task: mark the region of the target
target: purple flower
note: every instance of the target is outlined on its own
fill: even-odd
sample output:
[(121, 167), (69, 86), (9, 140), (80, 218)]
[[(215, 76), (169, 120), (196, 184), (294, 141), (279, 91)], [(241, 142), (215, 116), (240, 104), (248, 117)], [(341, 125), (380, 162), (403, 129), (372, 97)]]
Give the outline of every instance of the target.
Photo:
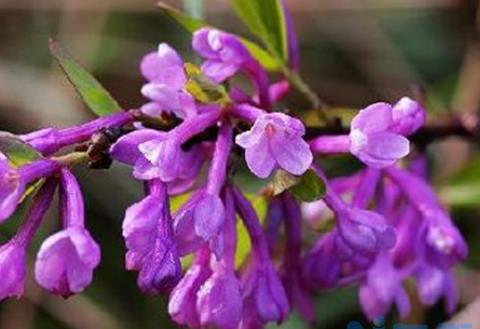
[(225, 244), (223, 253), (210, 261), (211, 266), (213, 273), (205, 282), (201, 287), (197, 294), (197, 299), (196, 303), (197, 311), (200, 316), (200, 322), (203, 327), (212, 327), (230, 329), (234, 329), (238, 327), (242, 313), (243, 301), (240, 289), (240, 284), (235, 274), (236, 227), (236, 222), (233, 198), (228, 188), (224, 193), (225, 213), (225, 218), (222, 233)]
[(380, 254), (372, 267), (368, 270), (366, 280), (361, 286), (359, 292), (360, 302), (364, 311), (370, 320), (383, 316), (388, 312), (392, 304), (396, 303), (401, 317), (407, 316), (410, 310), (410, 304), (408, 296), (402, 285), (401, 278), (399, 274), (393, 266), (387, 254)]
[(0, 218), (2, 221), (6, 219), (14, 212), (23, 193), (25, 188), (25, 186), (21, 183), (18, 171), (12, 166), (7, 158), (0, 152)]
[(240, 328), (246, 328), (257, 327), (272, 321), (279, 323), (283, 322), (286, 318), (289, 312), (289, 303), (284, 288), (271, 260), (269, 256), (268, 245), (257, 216), (252, 206), (246, 198), (238, 190), (234, 190), (235, 207), (243, 221), (251, 238), (252, 244), (252, 249), (250, 261), (242, 274), (241, 281), (241, 289), (244, 302), (244, 308)]
[(158, 181), (152, 181), (150, 184), (150, 194), (139, 202), (129, 207), (126, 212), (123, 224), (123, 233), (128, 251), (126, 255), (126, 268), (129, 270), (139, 270), (138, 284), (143, 291), (152, 294), (168, 291), (173, 288), (180, 278), (181, 271), (179, 258), (173, 238), (173, 232), (168, 203), (168, 199), (164, 184)]
[(310, 323), (313, 323), (315, 319), (315, 311), (312, 299), (311, 300), (310, 292), (302, 278), (301, 253), (302, 242), (301, 225), (301, 212), (297, 203), (290, 194), (285, 193), (283, 196), (283, 204), (285, 215), (286, 248), (282, 268), (282, 280), (290, 305), (298, 310), (304, 319)]
[(222, 201), (217, 195), (206, 194), (196, 205), (194, 210), (195, 234), (207, 242), (219, 233), (221, 229), (222, 229), (225, 215), (224, 207)]
[(35, 276), (38, 283), (43, 287), (53, 293), (68, 297), (84, 290), (91, 282), (94, 270), (100, 263), (100, 249), (89, 233), (84, 227), (84, 207), (82, 195), (77, 181), (68, 169), (61, 169), (60, 209), (64, 228), (46, 239), (42, 244), (36, 258), (35, 267)]
[(211, 277), (203, 284), (197, 294), (197, 301), (196, 303), (197, 311), (200, 316), (200, 322), (202, 326), (207, 327), (223, 328), (228, 329), (236, 329), (240, 321), (242, 310), (242, 299), (239, 282), (232, 271), (221, 269), (215, 271)]
[(313, 157), (308, 145), (302, 137), (306, 131), (301, 121), (282, 113), (267, 113), (258, 117), (250, 130), (241, 134), (236, 136), (236, 143), (245, 149), (245, 156), (248, 167), (254, 174), (261, 178), (267, 178), (277, 166), (295, 175), (302, 175), (310, 166), (313, 160)]
[(159, 116), (165, 110), (172, 112), (179, 118), (186, 118), (196, 114), (197, 110), (192, 96), (183, 90), (187, 80), (182, 60), (175, 50), (165, 43), (161, 43), (158, 48), (158, 51), (147, 54), (143, 59), (140, 66), (142, 74), (149, 82), (142, 89), (142, 94), (153, 101), (146, 104), (140, 109), (146, 114), (152, 116)]
[(48, 176), (57, 170), (61, 166), (54, 161), (43, 159), (30, 163), (18, 168), (13, 167), (13, 166), (4, 154), (0, 153), (0, 223), (6, 220), (16, 209), (26, 189), (27, 185), (40, 178)]
[(35, 267), (35, 276), (38, 283), (43, 287), (52, 293), (67, 297), (82, 291), (90, 284), (93, 274), (93, 269), (97, 267), (100, 261), (100, 249), (87, 230), (78, 226), (73, 226), (56, 233), (45, 240), (42, 244), (36, 258)]
[(106, 128), (119, 127), (134, 121), (134, 117), (131, 112), (125, 111), (120, 111), (109, 115), (103, 116), (83, 124), (63, 129), (47, 128), (24, 135), (19, 136), (24, 142), (28, 144), (39, 152), (46, 156), (54, 153), (66, 146), (87, 141), (91, 139), (92, 135)]
[(391, 131), (401, 134), (405, 136), (411, 135), (424, 125), (426, 120), (426, 112), (422, 106), (417, 102), (407, 97), (402, 97), (392, 108), (392, 119), (393, 123), (390, 127)]
[(387, 224), (384, 217), (376, 212), (355, 207), (349, 206), (342, 201), (330, 188), (327, 188), (327, 193), (324, 200), (331, 208), (336, 215), (339, 232), (346, 244), (357, 251), (362, 251), (368, 253), (374, 253), (383, 250), (392, 248), (395, 244), (396, 240), (395, 231), (393, 227)]
[(135, 131), (122, 137), (111, 147), (110, 152), (113, 159), (129, 164), (134, 166), (134, 175), (137, 179), (148, 180), (158, 178), (164, 182), (171, 183), (177, 183), (186, 180), (192, 183), (203, 161), (201, 146), (197, 145), (188, 151), (182, 150), (182, 145), (186, 142), (193, 136), (201, 132), (216, 122), (221, 112), (215, 110), (187, 119), (174, 129), (168, 132), (161, 132), (150, 129), (143, 129)]
[(386, 103), (375, 103), (360, 111), (354, 118), (351, 123), (350, 142), (350, 152), (371, 167), (382, 168), (391, 165), (401, 158), (407, 155), (410, 150), (408, 139), (399, 134), (394, 132), (391, 128), (394, 123), (392, 113), (392, 106)]
[(391, 167), (386, 170), (387, 173), (409, 199), (411, 203), (421, 215), (425, 223), (424, 241), (426, 245), (426, 258), (433, 264), (442, 268), (449, 268), (458, 261), (464, 259), (468, 253), (468, 248), (458, 229), (454, 226), (452, 221), (448, 214), (442, 207), (435, 193), (425, 180), (418, 176), (402, 169)]
[(432, 306), (438, 302), (443, 295), (446, 302), (445, 306), (448, 313), (452, 315), (458, 303), (458, 294), (453, 275), (448, 271), (436, 268), (425, 264), (421, 264), (415, 273), (416, 280), (419, 298), (424, 305)]
[(207, 28), (203, 28), (196, 31), (193, 35), (192, 45), (194, 50), (207, 60), (202, 64), (202, 71), (211, 79), (216, 82), (220, 83), (232, 76), (243, 66), (252, 59), (248, 51), (238, 38), (230, 34), (215, 29)]
[(335, 286), (340, 278), (341, 274), (341, 264), (335, 241), (338, 235), (338, 232), (330, 232), (322, 236), (308, 252), (304, 258), (302, 268), (303, 277), (306, 281), (308, 285), (322, 292)]
[(427, 248), (426, 251), (426, 256), (430, 263), (445, 269), (449, 268), (459, 261), (466, 259), (468, 252), (468, 248), (465, 241), (462, 236), (457, 227), (454, 226), (447, 214), (442, 211), (441, 212), (433, 213), (429, 217), (425, 218), (427, 222), (427, 228), (425, 238)]
[(198, 314), (196, 305), (197, 301), (197, 293), (204, 282), (210, 277), (212, 272), (209, 266), (210, 252), (206, 249), (202, 249), (198, 251), (192, 264), (186, 272), (184, 276), (171, 292), (168, 307), (168, 311), (173, 320), (180, 324), (188, 326), (192, 328), (196, 328), (200, 327), (200, 315)]
[(0, 300), (14, 296), (20, 297), (23, 293), (24, 289), (24, 282), (26, 270), (26, 249), (37, 231), (43, 218), (51, 203), (57, 184), (57, 180), (50, 178), (43, 185), (35, 196), (22, 224), (15, 235), (11, 240), (0, 247), (0, 274), (2, 278), (0, 285)]
[(23, 295), (24, 289), (24, 282), (26, 270), (25, 267), (25, 261), (26, 251), (24, 245), (15, 240), (11, 240), (0, 247), (0, 274), (2, 278), (2, 281), (0, 285), (0, 300), (14, 296), (19, 297)]
[(244, 310), (242, 318), (242, 324), (248, 328), (248, 324), (252, 322), (255, 323), (265, 324), (269, 322), (276, 322), (279, 324), (285, 320), (289, 312), (289, 303), (284, 288), (278, 275), (269, 259), (260, 259), (254, 256), (244, 273), (241, 279), (241, 283), (242, 295), (244, 299)]
[(398, 103), (393, 106), (387, 103), (375, 103), (360, 111), (353, 119), (351, 123), (351, 130), (349, 135), (327, 136), (320, 136), (308, 142), (314, 152), (323, 153), (339, 153), (350, 152), (367, 165), (376, 168), (381, 168), (388, 167), (409, 153), (410, 149), (409, 141), (404, 136), (411, 134), (425, 124), (425, 111), (418, 103), (404, 96)]
[(223, 243), (220, 233), (223, 227), (225, 215), (225, 209), (222, 201), (218, 196), (206, 193), (202, 189), (192, 196), (189, 201), (182, 206), (174, 215), (174, 220), (175, 240), (180, 254), (184, 255), (192, 252), (199, 248), (202, 244), (210, 242), (213, 250), (219, 257), (223, 250)]

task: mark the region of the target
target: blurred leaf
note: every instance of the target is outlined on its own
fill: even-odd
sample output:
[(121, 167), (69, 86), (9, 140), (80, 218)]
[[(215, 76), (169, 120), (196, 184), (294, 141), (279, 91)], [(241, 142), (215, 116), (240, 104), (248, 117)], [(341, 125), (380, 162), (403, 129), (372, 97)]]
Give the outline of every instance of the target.
[[(243, 264), (251, 250), (251, 242), (249, 237), (248, 232), (241, 219), (237, 217), (237, 245), (235, 257), (235, 263), (237, 268)], [(265, 198), (261, 196), (254, 194), (246, 194), (246, 196), (252, 204), (255, 210), (260, 221), (263, 223), (267, 212), (267, 203)]]
[[(6, 132), (0, 132), (0, 152), (4, 154), (9, 160), (13, 166), (18, 167), (29, 163), (42, 158), (41, 154), (13, 134)], [(22, 203), (25, 199), (39, 188), (45, 180), (41, 179), (29, 185), (18, 203)]]
[(287, 40), (287, 35), (285, 17), (279, 0), (264, 0), (260, 1), (256, 0), (232, 0), (233, 6), (238, 15), (249, 29), (254, 34), (265, 44), (267, 48), (285, 63), (288, 61)]
[(468, 164), (455, 175), (443, 184), (439, 192), (441, 199), (451, 206), (478, 207), (480, 198), (480, 155), (471, 160)]
[(284, 191), (289, 189), (300, 182), (300, 181), (299, 177), (293, 175), (283, 170), (279, 169), (275, 173), (274, 177), (270, 184), (270, 186), (273, 190), (273, 194), (276, 195), (283, 193)]
[[(195, 19), (190, 17), (186, 15), (180, 11), (160, 1), (157, 5), (159, 6), (163, 13), (175, 20), (179, 24), (186, 30), (191, 33), (192, 33), (201, 28), (209, 26), (208, 24), (200, 20)], [(279, 70), (280, 66), (277, 60), (269, 53), (257, 44), (246, 39), (238, 36), (241, 41), (247, 48), (250, 52), (253, 57), (257, 59), (264, 68), (270, 71), (274, 71)]]
[(14, 135), (7, 132), (0, 132), (0, 152), (4, 154), (10, 161), (15, 167), (18, 167), (36, 160), (42, 158), (41, 154), (20, 139)]
[(302, 201), (306, 202), (310, 202), (318, 200), (324, 196), (326, 188), (323, 181), (313, 170), (309, 169), (305, 174), (300, 177), (300, 181), (296, 184), (290, 189), (293, 195)]
[[(349, 126), (352, 119), (358, 113), (358, 109), (343, 107), (328, 107), (328, 113), (329, 117), (333, 118), (337, 118), (341, 120), (343, 126)], [(320, 125), (324, 125), (324, 121), (316, 108), (311, 110), (305, 111), (302, 115), (302, 120), (306, 125), (311, 126)]]
[(245, 45), (252, 55), (266, 70), (271, 71), (278, 71), (280, 68), (279, 62), (266, 51), (257, 44), (246, 39), (240, 37), (241, 42)]
[(161, 10), (162, 12), (176, 21), (189, 32), (193, 32), (203, 27), (207, 26), (207, 24), (200, 20), (190, 17), (177, 9), (166, 4), (160, 1), (157, 5)]
[(224, 86), (217, 84), (212, 81), (202, 73), (200, 68), (193, 64), (189, 63), (185, 63), (185, 70), (187, 74), (188, 78), (186, 85), (186, 90), (198, 101), (204, 103), (214, 103), (222, 105), (225, 105), (231, 102), (230, 98)]
[(49, 48), (51, 53), (55, 58), (67, 77), (81, 97), (91, 110), (94, 113), (99, 116), (103, 116), (117, 112), (121, 110), (120, 106), (105, 88), (88, 72), (80, 65), (72, 59), (70, 55), (63, 49), (60, 46), (56, 41), (50, 40), (49, 43)]

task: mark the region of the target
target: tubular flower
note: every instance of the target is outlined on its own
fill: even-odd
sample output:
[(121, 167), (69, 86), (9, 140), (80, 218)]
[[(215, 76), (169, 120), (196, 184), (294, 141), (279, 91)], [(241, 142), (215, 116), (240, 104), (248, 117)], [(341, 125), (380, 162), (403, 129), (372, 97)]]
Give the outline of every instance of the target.
[(166, 292), (170, 290), (177, 284), (180, 277), (180, 263), (177, 251), (176, 246), (173, 240), (173, 234), (172, 221), (169, 212), (169, 207), (168, 198), (165, 185), (159, 181), (150, 181), (149, 188), (150, 194), (139, 202), (131, 206), (126, 212), (123, 224), (123, 233), (128, 251), (127, 252), (125, 262), (127, 270), (138, 270), (139, 273), (137, 282), (140, 288), (144, 291), (151, 294)]
[(241, 134), (236, 137), (236, 143), (240, 146), (245, 149), (245, 156), (248, 167), (254, 174), (261, 178), (267, 178), (275, 168), (279, 167), (295, 175), (301, 175), (309, 168), (313, 160), (313, 156), (307, 144), (302, 137), (305, 133), (305, 129), (301, 121), (281, 113), (269, 113), (261, 115), (257, 118), (251, 130)]
[(94, 270), (100, 263), (100, 249), (84, 226), (84, 208), (82, 195), (77, 181), (68, 169), (62, 169), (61, 174), (60, 207), (64, 229), (49, 237), (42, 243), (35, 262), (35, 274), (37, 282), (48, 291), (66, 297), (83, 291), (91, 282)]
[(42, 220), (51, 203), (57, 184), (56, 180), (51, 178), (46, 181), (35, 197), (32, 204), (25, 217), (23, 224), (18, 230), (15, 236), (9, 241), (0, 247), (0, 274), (2, 274), (3, 279), (0, 285), (0, 300), (13, 296), (20, 297), (24, 291), (24, 283), (26, 272), (26, 250), (39, 227)]

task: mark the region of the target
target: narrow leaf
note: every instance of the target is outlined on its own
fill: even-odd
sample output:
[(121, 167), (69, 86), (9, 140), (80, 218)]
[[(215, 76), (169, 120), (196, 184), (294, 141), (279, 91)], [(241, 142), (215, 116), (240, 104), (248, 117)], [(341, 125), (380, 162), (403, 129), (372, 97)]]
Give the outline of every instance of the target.
[(326, 188), (324, 183), (322, 179), (312, 170), (308, 170), (305, 174), (300, 177), (300, 182), (292, 187), (290, 190), (296, 198), (302, 201), (306, 202), (310, 202), (318, 200), (324, 196)]
[(257, 36), (265, 45), (268, 50), (272, 52), (286, 64), (288, 61), (287, 30), (285, 17), (282, 5), (279, 0), (232, 0), (233, 6), (238, 15), (253, 34)]
[(0, 132), (0, 152), (4, 154), (10, 161), (15, 167), (18, 167), (36, 160), (42, 158), (41, 154), (20, 139), (14, 135), (7, 132)]
[[(177, 9), (170, 6), (162, 2), (160, 2), (157, 4), (163, 13), (173, 19), (187, 31), (192, 33), (199, 29), (210, 25), (200, 20), (192, 18), (186, 15)], [(278, 61), (269, 53), (257, 44), (242, 37), (238, 36), (241, 41), (247, 48), (255, 59), (259, 61), (262, 66), (266, 69), (270, 71), (278, 71), (280, 68)]]
[(84, 68), (71, 58), (69, 54), (54, 40), (49, 40), (49, 48), (51, 53), (55, 58), (67, 77), (83, 100), (94, 113), (99, 116), (103, 116), (117, 112), (121, 110), (120, 106), (105, 88), (87, 71)]
[(189, 32), (193, 32), (198, 29), (199, 29), (208, 25), (205, 22), (188, 16), (183, 13), (177, 9), (166, 4), (160, 1), (157, 5), (158, 5), (162, 12), (176, 21)]

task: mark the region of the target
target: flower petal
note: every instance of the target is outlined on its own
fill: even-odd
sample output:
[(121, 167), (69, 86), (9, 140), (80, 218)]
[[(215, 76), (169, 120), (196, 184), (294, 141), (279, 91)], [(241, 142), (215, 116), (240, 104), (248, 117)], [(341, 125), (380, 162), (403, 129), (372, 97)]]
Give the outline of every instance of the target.
[(137, 160), (141, 154), (138, 148), (140, 144), (152, 139), (158, 137), (160, 133), (152, 129), (141, 129), (125, 135), (118, 139), (116, 143), (111, 146), (110, 151), (110, 155), (113, 159), (127, 164), (134, 165)]
[(295, 175), (302, 175), (310, 167), (313, 160), (313, 155), (308, 145), (301, 137), (295, 136), (291, 137), (284, 133), (278, 132), (270, 139), (271, 152), (276, 161), (281, 168)]
[(378, 102), (373, 104), (362, 110), (354, 117), (351, 123), (351, 130), (358, 129), (365, 133), (370, 133), (379, 132), (387, 130), (392, 123), (392, 106), (387, 103)]
[(263, 135), (258, 142), (254, 145), (247, 148), (245, 152), (245, 156), (247, 164), (250, 170), (257, 176), (261, 178), (265, 178), (270, 175), (275, 166), (275, 160), (270, 151), (267, 138)]

